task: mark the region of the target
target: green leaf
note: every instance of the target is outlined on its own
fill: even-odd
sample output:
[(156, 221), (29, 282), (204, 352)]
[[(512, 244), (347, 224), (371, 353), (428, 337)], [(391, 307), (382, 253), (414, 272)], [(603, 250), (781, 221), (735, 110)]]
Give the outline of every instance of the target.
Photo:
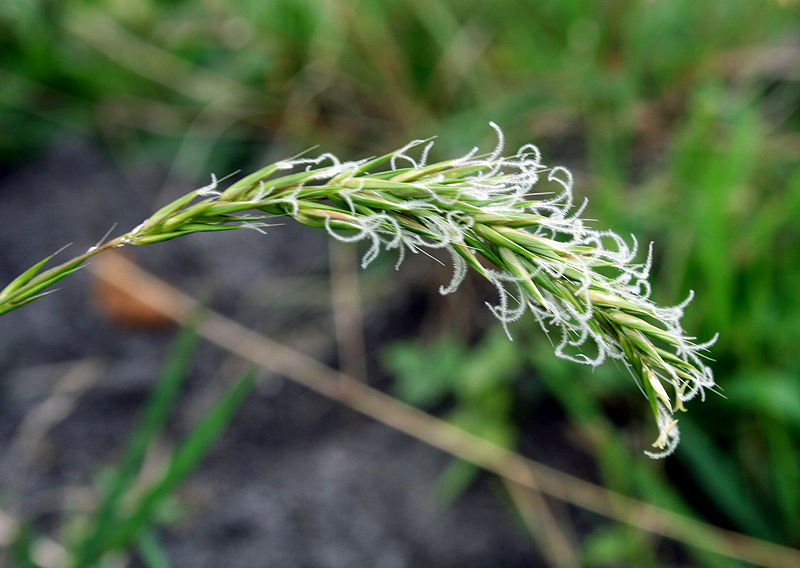
[(682, 441), (675, 453), (686, 466), (697, 482), (702, 488), (707, 498), (741, 530), (756, 537), (777, 541), (778, 533), (771, 527), (770, 516), (753, 497), (746, 482), (741, 476), (740, 469), (732, 459), (715, 446), (711, 438), (690, 418), (685, 416), (680, 419), (682, 434)]
[(32, 529), (28, 525), (20, 524), (17, 528), (17, 532), (9, 547), (11, 555), (14, 560), (16, 568), (43, 568), (33, 559), (35, 546), (35, 535)]
[(510, 342), (502, 329), (494, 328), (472, 349), (469, 357), (464, 358), (460, 369), (455, 388), (461, 400), (472, 399), (479, 401), (500, 390), (506, 391), (509, 384), (519, 373), (521, 366), (521, 360), (517, 353), (517, 349), (514, 343)]
[(135, 506), (133, 512), (121, 523), (113, 528), (107, 542), (107, 548), (112, 549), (124, 547), (147, 527), (154, 512), (163, 499), (169, 495), (185, 478), (205, 455), (231, 419), (243, 400), (251, 391), (255, 381), (255, 371), (250, 371), (241, 376), (228, 390), (216, 404), (200, 421), (175, 451), (161, 479), (146, 491)]
[(800, 466), (800, 452), (786, 427), (779, 422), (773, 422), (765, 426), (765, 432), (769, 446), (769, 452), (767, 461), (774, 486), (775, 499), (782, 515), (783, 522), (781, 523), (786, 529), (786, 533), (794, 535), (800, 533)]
[(398, 342), (384, 349), (381, 358), (383, 366), (395, 376), (394, 390), (396, 395), (403, 400), (412, 404), (429, 407), (438, 403), (453, 389), (466, 354), (464, 346), (453, 338), (445, 337), (432, 345), (425, 347), (416, 342)]
[(170, 568), (169, 560), (164, 550), (153, 531), (149, 530), (144, 532), (138, 539), (138, 550), (143, 563), (148, 568)]
[(143, 411), (138, 425), (130, 437), (120, 463), (113, 472), (97, 513), (91, 524), (92, 531), (74, 548), (75, 566), (89, 565), (102, 555), (108, 548), (108, 538), (118, 517), (118, 509), (122, 498), (131, 489), (143, 461), (147, 448), (163, 429), (178, 396), (181, 384), (189, 367), (197, 340), (197, 335), (192, 327), (185, 327), (176, 339), (161, 375), (152, 394)]
[(800, 432), (800, 383), (794, 375), (777, 370), (767, 369), (733, 377), (730, 382), (730, 386), (726, 386), (725, 394), (730, 404), (737, 406), (740, 410), (769, 416), (776, 420), (791, 425), (796, 431)]
[[(620, 566), (655, 567), (655, 563), (640, 532), (625, 525), (617, 524), (597, 529), (587, 538), (583, 546), (583, 560), (586, 566)], [(667, 565), (659, 564), (659, 568), (667, 568)], [(631, 563), (635, 558), (635, 564)]]

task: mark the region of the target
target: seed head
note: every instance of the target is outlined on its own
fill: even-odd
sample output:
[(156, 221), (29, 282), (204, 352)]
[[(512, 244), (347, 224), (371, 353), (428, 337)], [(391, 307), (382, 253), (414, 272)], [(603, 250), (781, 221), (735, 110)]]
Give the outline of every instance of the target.
[[(454, 264), (452, 280), (439, 288), (442, 294), (454, 293), (471, 266), (496, 287), (499, 299), (488, 307), (510, 335), (508, 326), (529, 311), (544, 330), (556, 336), (555, 353), (566, 360), (596, 366), (609, 358), (620, 360), (629, 368), (649, 402), (659, 431), (655, 452), (645, 452), (654, 459), (673, 452), (679, 440), (675, 411), (684, 409), (684, 402), (714, 386), (713, 373), (702, 361), (702, 354), (716, 339), (698, 345), (684, 333), (679, 321), (690, 298), (675, 307), (661, 308), (650, 300), (651, 287), (648, 278), (652, 263), (652, 242), (643, 262), (636, 262), (638, 244), (634, 236), (628, 241), (612, 231), (593, 229), (581, 217), (587, 201), (575, 206), (572, 175), (566, 168), (544, 166), (538, 148), (527, 144), (510, 156), (503, 157), (503, 134), (493, 122), (499, 141), (490, 155), (479, 156), (477, 147), (458, 159), (427, 164), (432, 140), (416, 140), (383, 157), (345, 163), (330, 154), (284, 161), (266, 170), (262, 179), (254, 173), (216, 197), (218, 203), (247, 201), (250, 207), (269, 214), (292, 216), (300, 222), (324, 228), (332, 237), (343, 242), (367, 241), (369, 245), (360, 263), (366, 268), (383, 249), (396, 252), (399, 266), (407, 253), (417, 253), (424, 249), (446, 249)], [(545, 195), (534, 191), (543, 178), (560, 190)], [(278, 171), (298, 171), (294, 174), (267, 180)], [(387, 161), (389, 170), (372, 172)]]
[[(383, 249), (397, 253), (398, 268), (407, 254), (427, 249), (445, 249), (452, 259), (453, 274), (449, 283), (440, 287), (441, 294), (455, 293), (470, 266), (495, 286), (499, 299), (488, 307), (512, 338), (508, 326), (529, 311), (544, 330), (556, 336), (555, 355), (571, 361), (596, 366), (608, 358), (622, 360), (648, 400), (660, 433), (650, 457), (661, 458), (673, 452), (679, 440), (675, 411), (686, 410), (683, 403), (715, 385), (711, 369), (702, 362), (703, 353), (716, 340), (698, 344), (683, 332), (680, 321), (691, 296), (677, 306), (662, 308), (651, 302), (648, 277), (652, 264), (652, 242), (643, 262), (636, 262), (638, 243), (632, 236), (630, 244), (615, 232), (594, 229), (581, 219), (587, 200), (575, 207), (572, 174), (564, 167), (543, 165), (539, 150), (529, 143), (510, 156), (503, 156), (504, 138), (499, 126), (490, 122), (499, 139), (491, 154), (480, 156), (477, 147), (458, 159), (427, 164), (433, 140), (415, 140), (394, 152), (376, 158), (346, 162), (329, 153), (277, 162), (241, 179), (219, 192), (219, 180), (212, 175), (211, 183), (163, 207), (131, 231), (54, 268), (40, 273), (47, 259), (34, 266), (0, 291), (0, 315), (42, 296), (43, 290), (79, 267), (88, 258), (110, 248), (154, 243), (196, 232), (265, 227), (264, 217), (289, 216), (304, 224), (324, 228), (333, 238), (345, 242), (367, 241), (369, 245), (360, 263), (366, 268)], [(535, 192), (542, 178), (559, 191), (546, 193)], [(258, 218), (243, 213), (249, 210), (259, 211)], [(388, 162), (389, 170), (379, 171)]]

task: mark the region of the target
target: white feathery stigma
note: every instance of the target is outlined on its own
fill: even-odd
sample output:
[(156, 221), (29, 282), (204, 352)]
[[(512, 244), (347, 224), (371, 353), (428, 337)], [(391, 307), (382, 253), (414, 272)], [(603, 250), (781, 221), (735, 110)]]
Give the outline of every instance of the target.
[[(679, 434), (673, 414), (687, 400), (715, 386), (712, 371), (702, 362), (702, 354), (715, 340), (696, 345), (679, 324), (690, 298), (675, 306), (663, 308), (650, 301), (651, 286), (648, 280), (653, 260), (653, 246), (650, 242), (644, 262), (635, 262), (639, 244), (633, 236), (630, 243), (613, 231), (592, 229), (581, 217), (588, 204), (584, 198), (576, 208), (572, 173), (562, 166), (546, 167), (537, 146), (525, 144), (513, 156), (503, 157), (505, 139), (502, 130), (492, 122), (498, 140), (492, 152), (481, 157), (476, 147), (460, 158), (428, 166), (433, 140), (415, 140), (386, 156), (390, 170), (384, 174), (369, 174), (370, 160), (343, 162), (330, 153), (279, 162), (272, 171), (301, 170), (309, 173), (300, 182), (268, 186), (261, 180), (251, 200), (269, 208), (280, 204), (282, 213), (300, 218), (322, 198), (333, 204), (313, 209), (313, 217), (302, 221), (322, 226), (333, 238), (343, 242), (368, 241), (361, 265), (365, 267), (375, 260), (381, 248), (398, 251), (398, 267), (408, 250), (414, 254), (422, 249), (446, 249), (452, 258), (453, 274), (449, 283), (440, 287), (442, 295), (455, 292), (472, 265), (497, 288), (498, 302), (488, 307), (511, 338), (509, 326), (528, 310), (545, 331), (558, 331), (554, 352), (564, 359), (596, 367), (608, 358), (620, 360), (633, 371), (649, 398), (658, 397), (654, 412), (659, 429), (658, 452), (647, 452), (652, 458), (668, 455), (677, 445)], [(211, 184), (197, 191), (200, 196), (217, 195), (215, 176)], [(535, 192), (542, 179), (557, 191)], [(664, 387), (669, 384), (675, 392), (675, 409)], [(479, 264), (478, 255), (490, 265)]]

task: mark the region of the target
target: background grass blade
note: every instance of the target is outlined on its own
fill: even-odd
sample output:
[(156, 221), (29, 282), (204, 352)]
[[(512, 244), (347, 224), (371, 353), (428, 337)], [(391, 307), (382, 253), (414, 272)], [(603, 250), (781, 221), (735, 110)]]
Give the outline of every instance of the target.
[(97, 559), (107, 547), (107, 541), (113, 530), (115, 523), (119, 522), (119, 509), (121, 501), (132, 487), (143, 461), (147, 448), (161, 432), (175, 404), (183, 380), (190, 365), (197, 341), (197, 335), (191, 326), (185, 326), (179, 333), (163, 371), (155, 384), (155, 388), (142, 412), (139, 423), (131, 435), (120, 462), (112, 471), (99, 508), (90, 525), (90, 532), (74, 548), (75, 567), (89, 565)]
[(107, 551), (127, 546), (131, 540), (135, 539), (149, 526), (154, 512), (160, 504), (185, 478), (205, 455), (227, 425), (242, 402), (254, 387), (255, 371), (249, 371), (236, 380), (220, 399), (205, 415), (176, 449), (170, 459), (160, 480), (145, 491), (133, 507), (132, 512), (109, 532), (105, 544)]

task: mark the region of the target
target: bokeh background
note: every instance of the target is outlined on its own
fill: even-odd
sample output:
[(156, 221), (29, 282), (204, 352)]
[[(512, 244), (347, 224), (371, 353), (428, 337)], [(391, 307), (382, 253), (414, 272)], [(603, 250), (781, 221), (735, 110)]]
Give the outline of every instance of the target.
[[(137, 259), (243, 323), (292, 340), (328, 363), (339, 361), (329, 299), (337, 281), (360, 291), (358, 324), (351, 364), (377, 386), (475, 433), (619, 492), (744, 534), (800, 548), (800, 7), (793, 0), (628, 0), (535, 2), (522, 0), (24, 0), (0, 3), (0, 265), (4, 282), (68, 242), (89, 247), (116, 222), (126, 231), (164, 201), (208, 182), (209, 173), (247, 172), (315, 145), (349, 160), (387, 152), (414, 138), (437, 136), (432, 159), (458, 157), (476, 145), (491, 149), (495, 143), (489, 120), (503, 127), (509, 151), (528, 141), (539, 145), (546, 163), (569, 166), (595, 225), (654, 242), (653, 297), (668, 306), (696, 291), (683, 326), (702, 341), (720, 333), (710, 355), (721, 392), (689, 403), (677, 454), (657, 463), (642, 456), (655, 435), (646, 402), (625, 370), (609, 363), (594, 371), (554, 358), (548, 339), (528, 320), (513, 327), (515, 342), (507, 342), (483, 304), (492, 291), (473, 278), (454, 297), (436, 297), (449, 272), (429, 259), (415, 259), (395, 273), (391, 257), (365, 272), (354, 271), (358, 253), (297, 225), (270, 228), (267, 235), (203, 235), (134, 252)], [(558, 566), (531, 538), (516, 506), (499, 482), (276, 379), (247, 401), (229, 436), (177, 500), (181, 513), (165, 520), (161, 545), (176, 566), (350, 566)], [(55, 538), (68, 509), (67, 486), (86, 485), (110, 462), (163, 363), (173, 331), (121, 323), (105, 313), (87, 274), (79, 274), (57, 294), (0, 320), (1, 439), (10, 449), (25, 417), (69, 365), (102, 360), (105, 369), (30, 454), (4, 453), (5, 469), (27, 471), (0, 490), (0, 504)], [(581, 566), (744, 566), (742, 562), (709, 554), (552, 502)], [(187, 398), (199, 400), (226, 357), (208, 348), (197, 354)], [(135, 550), (127, 559), (135, 566), (145, 562)], [(270, 506), (274, 519), (256, 522)], [(319, 496), (326, 486), (339, 498)]]

